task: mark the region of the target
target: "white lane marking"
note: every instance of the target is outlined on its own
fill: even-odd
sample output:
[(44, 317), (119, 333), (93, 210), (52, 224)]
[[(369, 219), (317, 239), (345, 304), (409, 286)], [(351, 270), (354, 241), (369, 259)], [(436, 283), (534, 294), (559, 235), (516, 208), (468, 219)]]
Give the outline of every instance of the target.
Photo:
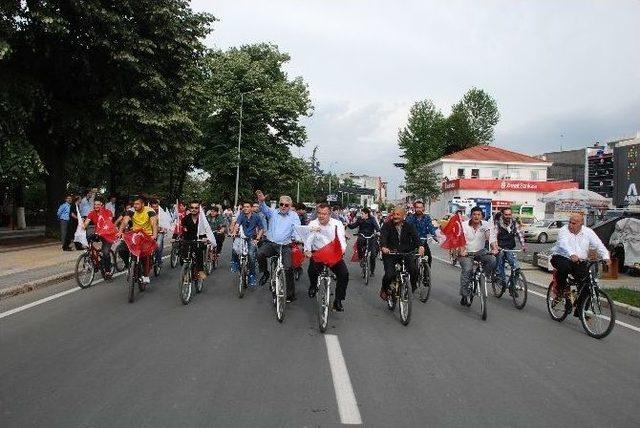
[[(621, 326), (640, 333), (640, 328), (630, 324), (617, 320), (616, 319), (615, 323)], [(528, 292), (535, 295), (544, 298), (542, 299), (546, 299), (546, 294), (543, 294), (532, 290), (528, 290)], [(443, 259), (439, 257), (433, 256), (433, 258), (439, 261), (450, 265), (450, 260)], [(539, 284), (532, 282), (530, 283), (540, 287), (544, 287)], [(454, 267), (459, 268), (458, 264)]]
[[(36, 301), (11, 310), (0, 313), (0, 319), (4, 318), (42, 304), (59, 298), (83, 289), (79, 287), (70, 289), (61, 292)], [(125, 274), (127, 271), (123, 271), (117, 273), (113, 275), (114, 278)], [(92, 287), (97, 284), (105, 281), (101, 278), (92, 283)], [(171, 256), (169, 255), (164, 255), (163, 260)]]
[(337, 335), (324, 335), (327, 349), (327, 353), (329, 361), (340, 418), (342, 424), (355, 425), (363, 424), (357, 403), (339, 341)]

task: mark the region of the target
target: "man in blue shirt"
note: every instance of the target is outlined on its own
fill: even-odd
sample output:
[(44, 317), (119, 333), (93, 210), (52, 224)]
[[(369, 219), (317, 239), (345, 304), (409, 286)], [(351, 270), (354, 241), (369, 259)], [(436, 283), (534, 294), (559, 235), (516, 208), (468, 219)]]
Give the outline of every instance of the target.
[(57, 217), (60, 222), (60, 228), (62, 247), (63, 251), (73, 251), (67, 245), (65, 248), (65, 243), (70, 216), (72, 199), (72, 195), (67, 195), (64, 202), (60, 205), (57, 211)]
[[(235, 238), (239, 234), (241, 226), (244, 235), (248, 239), (248, 265), (249, 271), (248, 284), (250, 288), (256, 285), (256, 277), (255, 266), (257, 243), (262, 237), (264, 230), (260, 217), (253, 212), (251, 203), (244, 201), (242, 211), (238, 216), (236, 220), (231, 227), (231, 236)], [(234, 251), (232, 251), (232, 271), (237, 272), (239, 269), (239, 255)]]
[(263, 231), (266, 233), (267, 227), (267, 223), (266, 219), (264, 215), (261, 211), (260, 208), (260, 204), (256, 203), (253, 203), (252, 208), (254, 215), (258, 216), (260, 219)]
[(436, 230), (429, 215), (424, 213), (424, 203), (420, 200), (416, 200), (413, 205), (414, 209), (414, 214), (411, 214), (406, 217), (406, 222), (415, 226), (418, 232), (421, 243), (425, 247), (425, 252), (428, 258), (428, 263), (431, 268), (432, 256), (427, 240), (428, 236), (431, 235), (435, 237)]
[(93, 205), (94, 195), (91, 190), (88, 190), (83, 198), (81, 199), (79, 207), (80, 215), (84, 220), (93, 208)]
[(266, 284), (269, 277), (267, 266), (267, 258), (279, 254), (280, 245), (282, 248), (282, 256), (286, 279), (287, 299), (289, 302), (295, 300), (295, 287), (293, 271), (291, 260), (291, 248), (289, 244), (293, 241), (296, 234), (295, 226), (300, 226), (300, 219), (294, 210), (292, 210), (292, 199), (288, 196), (282, 195), (279, 200), (279, 208), (273, 209), (268, 207), (265, 203), (265, 197), (262, 191), (258, 190), (256, 194), (259, 201), (261, 210), (268, 222), (267, 239), (257, 252), (257, 257), (261, 273), (262, 271), (261, 285)]

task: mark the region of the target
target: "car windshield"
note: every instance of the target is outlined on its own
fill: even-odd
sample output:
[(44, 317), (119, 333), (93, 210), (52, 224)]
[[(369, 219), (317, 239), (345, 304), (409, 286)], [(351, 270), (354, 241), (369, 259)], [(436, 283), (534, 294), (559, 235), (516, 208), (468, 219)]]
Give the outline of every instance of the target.
[(548, 221), (544, 221), (540, 220), (542, 221), (537, 221), (532, 224), (533, 227), (546, 227), (548, 226), (550, 222)]

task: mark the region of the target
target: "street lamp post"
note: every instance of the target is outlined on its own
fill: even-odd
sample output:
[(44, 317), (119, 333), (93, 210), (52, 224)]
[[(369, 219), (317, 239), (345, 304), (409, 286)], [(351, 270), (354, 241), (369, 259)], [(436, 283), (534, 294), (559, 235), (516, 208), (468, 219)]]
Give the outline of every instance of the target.
[(240, 153), (241, 147), (242, 131), (243, 109), (243, 104), (244, 96), (261, 90), (261, 88), (259, 87), (249, 91), (240, 93), (241, 100), (240, 103), (239, 131), (238, 135), (237, 156), (236, 178), (235, 185), (235, 191), (234, 204), (233, 209), (235, 210), (238, 204), (239, 184), (239, 172), (241, 156)]

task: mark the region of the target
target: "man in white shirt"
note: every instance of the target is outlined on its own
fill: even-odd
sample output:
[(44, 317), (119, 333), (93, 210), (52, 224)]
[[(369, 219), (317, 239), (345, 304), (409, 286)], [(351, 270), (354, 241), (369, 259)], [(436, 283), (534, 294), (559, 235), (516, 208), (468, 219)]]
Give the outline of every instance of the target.
[[(551, 261), (552, 266), (556, 269), (556, 277), (558, 288), (561, 293), (567, 291), (567, 277), (569, 273), (575, 278), (578, 284), (582, 284), (584, 280), (588, 277), (589, 272), (587, 263), (580, 263), (588, 259), (588, 252), (591, 247), (595, 248), (602, 259), (606, 261), (609, 268), (611, 268), (611, 262), (608, 250), (593, 230), (583, 225), (584, 221), (583, 214), (576, 213), (571, 215), (568, 225), (561, 227), (558, 232), (558, 239), (556, 244), (553, 249), (553, 255)], [(580, 291), (574, 316), (579, 316), (578, 308), (586, 297)]]
[[(317, 291), (317, 285), (318, 277), (323, 267), (322, 263), (315, 262), (311, 257), (313, 252), (332, 242), (337, 235), (344, 255), (346, 248), (345, 229), (342, 222), (331, 217), (331, 210), (328, 204), (324, 203), (320, 203), (316, 207), (317, 218), (311, 221), (308, 226), (313, 233), (310, 233), (304, 244), (305, 251), (305, 255), (310, 258), (308, 272), (310, 283), (309, 292), (309, 296), (314, 297)], [(342, 301), (346, 298), (346, 290), (349, 278), (348, 270), (343, 258), (337, 263), (329, 269), (335, 274), (337, 279), (333, 309), (336, 311), (343, 311)]]
[[(470, 297), (473, 268), (473, 260), (481, 261), (487, 279), (491, 276), (496, 264), (495, 254), (497, 253), (497, 245), (495, 231), (490, 223), (483, 220), (483, 210), (479, 207), (474, 207), (471, 211), (471, 219), (462, 223), (466, 243), (465, 247), (461, 249), (458, 259), (462, 270), (460, 280), (460, 291), (461, 297), (460, 304), (464, 306), (471, 306), (471, 301)], [(488, 239), (492, 254), (488, 253), (484, 247)]]

